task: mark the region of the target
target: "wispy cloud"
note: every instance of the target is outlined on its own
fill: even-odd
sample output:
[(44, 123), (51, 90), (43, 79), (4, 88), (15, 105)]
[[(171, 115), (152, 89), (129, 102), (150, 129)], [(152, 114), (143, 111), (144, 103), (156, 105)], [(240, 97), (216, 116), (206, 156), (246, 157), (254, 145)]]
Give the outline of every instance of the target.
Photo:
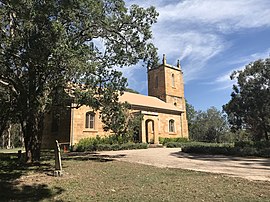
[(185, 60), (184, 72), (186, 82), (195, 79), (201, 72), (207, 61), (217, 54), (224, 50), (229, 44), (225, 44), (221, 38), (216, 35), (208, 33), (201, 33), (194, 31), (189, 31), (174, 33), (170, 33), (170, 30), (162, 31), (162, 27), (156, 28), (155, 26), (155, 37), (154, 42), (159, 49), (159, 55), (166, 53), (169, 59), (169, 62), (173, 63), (176, 61), (170, 61), (170, 60), (175, 60), (179, 58), (182, 60)]
[(233, 60), (228, 63), (230, 64), (247, 64), (253, 61), (260, 59), (264, 59), (268, 57), (269, 55), (270, 57), (270, 48), (266, 50), (266, 51), (258, 53), (254, 53), (246, 56), (241, 57), (236, 60)]
[(270, 49), (260, 53), (256, 53), (249, 55), (243, 57), (236, 61), (232, 61), (231, 64), (241, 64), (241, 66), (239, 66), (236, 68), (234, 68), (222, 75), (218, 77), (212, 82), (207, 83), (207, 84), (217, 86), (212, 90), (216, 91), (228, 89), (231, 89), (233, 84), (236, 84), (236, 80), (231, 80), (230, 78), (231, 74), (235, 71), (243, 70), (245, 69), (245, 65), (249, 64), (251, 62), (255, 61), (259, 59), (264, 59), (268, 57), (269, 55)]
[[(153, 27), (153, 41), (157, 48), (160, 58), (164, 52), (167, 56), (168, 63), (175, 64), (177, 59), (181, 60), (184, 73), (184, 79), (186, 83), (199, 78), (211, 71), (211, 68), (216, 70), (217, 66), (209, 66), (209, 61), (224, 53), (232, 47), (234, 42), (226, 37), (229, 34), (249, 29), (260, 28), (264, 29), (270, 26), (270, 0), (239, 0), (235, 1), (231, 0), (178, 0), (149, 0), (145, 1), (133, 0), (126, 1), (128, 5), (137, 4), (144, 7), (155, 6), (159, 13), (158, 22)], [(230, 69), (232, 64), (240, 68), (246, 64), (259, 58), (266, 58), (270, 52), (268, 48), (267, 53), (256, 53), (242, 57), (234, 61), (226, 62), (230, 67), (229, 69), (220, 71), (221, 76), (217, 76), (212, 83), (216, 90), (221, 90), (231, 88), (232, 82), (229, 77), (231, 73), (234, 69)], [(132, 81), (136, 82), (135, 74), (138, 68), (129, 68), (124, 70), (130, 82)], [(139, 82), (146, 83), (146, 78), (141, 78)]]
[(221, 0), (194, 0), (192, 1), (181, 1), (177, 3), (164, 6), (160, 11), (160, 21), (170, 21), (173, 19), (174, 21), (183, 20), (187, 20), (191, 23), (199, 23), (215, 26), (220, 30), (229, 30), (243, 28), (251, 28), (265, 26), (270, 26), (270, 2), (267, 0), (239, 0), (235, 1)]

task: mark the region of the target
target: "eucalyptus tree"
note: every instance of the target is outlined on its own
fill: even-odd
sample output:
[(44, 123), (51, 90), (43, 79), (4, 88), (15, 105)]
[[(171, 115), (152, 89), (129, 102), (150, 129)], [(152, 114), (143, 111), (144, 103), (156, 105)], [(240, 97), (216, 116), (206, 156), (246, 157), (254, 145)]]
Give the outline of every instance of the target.
[(78, 105), (83, 104), (91, 105), (95, 109), (102, 109), (104, 102), (108, 97), (113, 100), (118, 100), (118, 94), (126, 88), (126, 79), (114, 68), (137, 64), (141, 60), (151, 67), (157, 60), (156, 49), (150, 40), (152, 36), (151, 29), (152, 24), (156, 22), (158, 14), (152, 6), (145, 9), (133, 4), (128, 9), (123, 0), (22, 0), (18, 1), (8, 0), (0, 0), (0, 85), (12, 101), (12, 105), (5, 101), (5, 97), (1, 95), (1, 102), (5, 102), (10, 110), (1, 113), (5, 116), (11, 113), (16, 116), (22, 126), (27, 157), (27, 161), (39, 161), (44, 117), (45, 113), (51, 109), (53, 103), (57, 102), (61, 105), (63, 100), (60, 96), (66, 86), (71, 83), (82, 84), (86, 90), (82, 91), (80, 85), (73, 85), (73, 99)]
[(258, 60), (247, 65), (244, 70), (235, 71), (231, 76), (231, 79), (237, 79), (237, 84), (233, 85), (233, 91), (231, 95), (231, 100), (227, 104), (223, 106), (224, 111), (228, 114), (228, 118), (230, 123), (233, 130), (237, 130), (242, 129), (251, 132), (255, 140), (260, 140), (262, 139), (269, 140), (270, 128), (270, 58), (263, 60)]

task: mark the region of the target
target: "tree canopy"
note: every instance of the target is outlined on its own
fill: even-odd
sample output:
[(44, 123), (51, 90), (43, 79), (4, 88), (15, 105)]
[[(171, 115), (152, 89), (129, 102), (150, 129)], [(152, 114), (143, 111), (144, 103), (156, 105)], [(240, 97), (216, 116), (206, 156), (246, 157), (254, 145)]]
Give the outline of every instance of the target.
[(237, 84), (233, 85), (233, 91), (231, 95), (231, 100), (227, 104), (223, 106), (224, 111), (228, 114), (228, 118), (230, 123), (233, 130), (243, 129), (253, 134), (255, 140), (260, 140), (262, 139), (269, 140), (270, 126), (270, 58), (263, 60), (258, 60), (247, 65), (244, 70), (235, 71), (231, 76), (231, 79), (237, 79)]
[(205, 111), (200, 111), (202, 110), (196, 111), (195, 109), (192, 105), (187, 102), (186, 106), (187, 110), (187, 115), (190, 139), (197, 141), (211, 142), (215, 142), (217, 143), (222, 142), (226, 142), (230, 141), (227, 136), (228, 136), (227, 131), (228, 133), (228, 126), (226, 118), (224, 114), (216, 108), (215, 107), (211, 107)]
[[(122, 77), (121, 72), (116, 71), (114, 67), (120, 67), (132, 65), (142, 60), (149, 66), (154, 65), (157, 60), (156, 49), (150, 40), (152, 36), (151, 25), (156, 22), (158, 15), (153, 6), (146, 9), (133, 5), (127, 8), (123, 0), (52, 0), (48, 1), (30, 0), (13, 1), (9, 0), (0, 0), (0, 92), (1, 106), (1, 115), (16, 117), (22, 126), (26, 151), (28, 159), (34, 161), (39, 160), (44, 114), (51, 109), (52, 105), (57, 102), (62, 102), (61, 93), (68, 83), (82, 84), (86, 90), (82, 91), (80, 85), (73, 92), (73, 99), (78, 105), (85, 104), (89, 105), (96, 109), (102, 109), (103, 103), (109, 99), (118, 100), (119, 91), (123, 91), (126, 86), (126, 79)], [(2, 89), (8, 96), (2, 93)], [(7, 108), (6, 112), (3, 108)]]

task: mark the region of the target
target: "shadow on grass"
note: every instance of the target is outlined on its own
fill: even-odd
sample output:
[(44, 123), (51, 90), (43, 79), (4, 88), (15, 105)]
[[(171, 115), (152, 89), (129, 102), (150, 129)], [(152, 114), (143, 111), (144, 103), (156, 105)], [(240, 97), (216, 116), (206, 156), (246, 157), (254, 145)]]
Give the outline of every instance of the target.
[(55, 196), (62, 193), (64, 189), (57, 187), (49, 188), (47, 184), (32, 184), (30, 185), (20, 184), (20, 177), (27, 174), (30, 171), (36, 173), (52, 172), (52, 168), (51, 164), (26, 165), (18, 162), (16, 153), (0, 153), (0, 201), (39, 201), (45, 199), (51, 199)]
[(259, 169), (270, 170), (270, 160), (269, 158), (251, 157), (239, 157), (233, 156), (215, 155), (199, 154), (189, 153), (179, 152), (171, 153), (171, 155), (179, 158), (185, 158), (197, 160), (212, 161), (218, 161), (222, 162), (231, 161), (240, 162), (241, 165), (251, 166), (252, 165), (258, 165), (265, 166), (257, 169)]
[(124, 154), (114, 155), (102, 155), (96, 152), (69, 152), (71, 153), (66, 153), (62, 155), (62, 160), (73, 160), (84, 161), (88, 161), (105, 162), (110, 162), (117, 158), (122, 158), (126, 156)]
[(0, 189), (1, 190), (0, 195), (1, 201), (38, 201), (46, 199), (51, 199), (55, 196), (60, 194), (65, 190), (59, 187), (54, 187), (53, 190), (48, 187), (49, 186), (45, 184), (41, 184), (25, 185), (18, 187), (13, 185), (15, 184), (8, 182), (4, 182), (0, 181), (1, 182)]

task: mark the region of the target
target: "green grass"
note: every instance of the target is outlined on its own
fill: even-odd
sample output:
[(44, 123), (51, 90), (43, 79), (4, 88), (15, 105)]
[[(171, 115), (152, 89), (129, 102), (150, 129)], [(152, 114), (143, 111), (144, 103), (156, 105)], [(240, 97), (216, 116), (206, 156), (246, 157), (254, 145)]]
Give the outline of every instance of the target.
[[(138, 164), (117, 161), (103, 157), (99, 157), (92, 153), (81, 153), (77, 154), (71, 153), (73, 155), (64, 155), (63, 160), (64, 177), (53, 177), (49, 175), (53, 172), (52, 160), (46, 161), (40, 166), (20, 167), (16, 167), (11, 158), (6, 160), (0, 155), (2, 162), (6, 162), (5, 166), (1, 162), (0, 172), (1, 186), (6, 182), (10, 185), (3, 195), (2, 188), (0, 186), (1, 191), (0, 196), (3, 201), (10, 199), (14, 201), (116, 201), (269, 201), (270, 195), (270, 182), (256, 181), (249, 181), (244, 179), (228, 177), (220, 175), (177, 169), (165, 168), (160, 168)], [(4, 171), (10, 174), (9, 178), (2, 178)], [(3, 169), (6, 168), (13, 165), (13, 170)], [(19, 184), (13, 183), (20, 179)], [(14, 174), (18, 172), (20, 176)]]

